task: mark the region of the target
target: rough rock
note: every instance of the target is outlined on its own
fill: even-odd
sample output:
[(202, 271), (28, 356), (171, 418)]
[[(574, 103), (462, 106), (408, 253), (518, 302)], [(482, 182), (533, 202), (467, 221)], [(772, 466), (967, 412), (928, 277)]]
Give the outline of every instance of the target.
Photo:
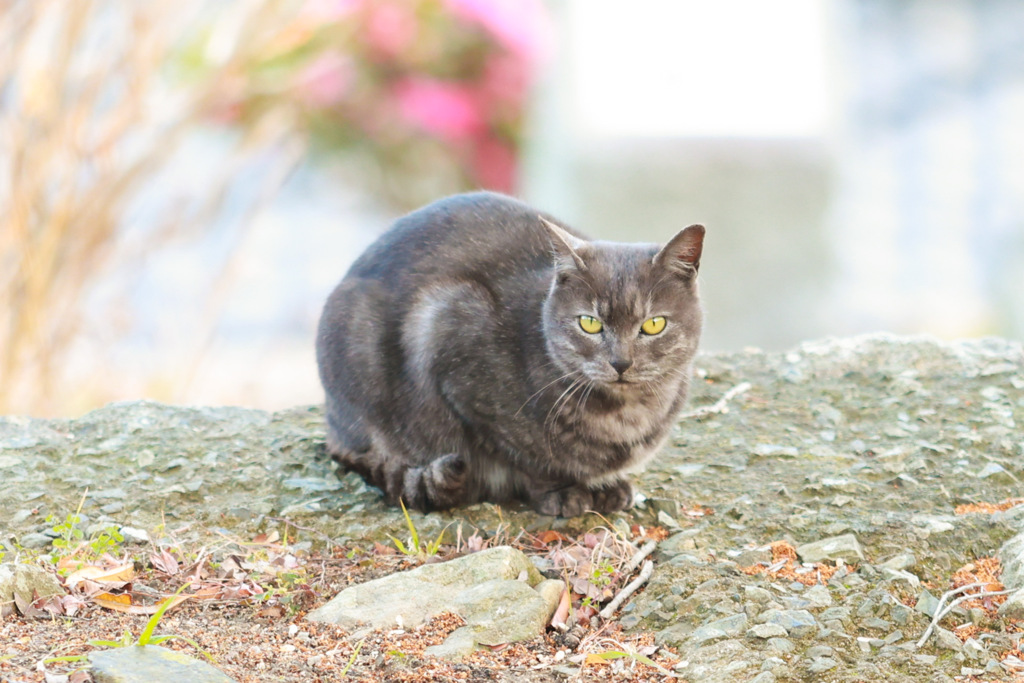
[(802, 561), (812, 563), (827, 560), (843, 560), (847, 562), (864, 561), (864, 554), (860, 544), (854, 534), (844, 534), (844, 535), (823, 539), (798, 546), (796, 550)]
[(22, 611), (36, 599), (65, 594), (63, 587), (54, 575), (35, 565), (9, 563), (0, 565), (0, 618), (7, 617), (16, 611)]
[(90, 672), (96, 683), (152, 683), (156, 681), (176, 681), (192, 683), (233, 683), (233, 679), (208, 663), (162, 647), (148, 645), (144, 646), (134, 646), (97, 651), (89, 654)]
[(507, 546), (500, 546), (445, 562), (425, 565), (346, 588), (326, 604), (306, 616), (311, 621), (335, 623), (350, 629), (373, 628), (412, 628), (445, 611), (452, 611), (463, 617), (467, 624), (453, 632), (444, 643), (431, 649), (430, 654), (458, 659), (470, 653), (476, 645), (497, 645), (528, 639), (542, 633), (557, 605), (563, 586), (559, 580), (545, 580), (522, 552)]

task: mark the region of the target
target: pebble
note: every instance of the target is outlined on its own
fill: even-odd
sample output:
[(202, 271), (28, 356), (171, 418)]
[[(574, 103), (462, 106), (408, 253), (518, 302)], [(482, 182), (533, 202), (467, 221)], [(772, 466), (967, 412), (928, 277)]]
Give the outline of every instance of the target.
[(906, 570), (916, 565), (916, 558), (912, 552), (898, 554), (880, 564), (878, 567), (895, 570)]
[(932, 595), (928, 590), (922, 590), (918, 596), (917, 602), (914, 608), (917, 611), (929, 617), (933, 617), (939, 606), (939, 600)]
[(150, 542), (149, 534), (144, 530), (129, 526), (121, 527), (120, 532), (127, 543), (146, 544)]
[(748, 585), (744, 587), (744, 594), (746, 598), (760, 604), (764, 604), (772, 600), (772, 594), (767, 590), (759, 586)]
[(808, 671), (813, 674), (819, 674), (829, 670), (838, 666), (838, 662), (836, 660), (829, 657), (820, 657), (813, 660), (809, 666)]
[(737, 614), (732, 616), (717, 620), (696, 629), (690, 637), (693, 642), (700, 644), (717, 640), (739, 636), (747, 629), (747, 618), (745, 614)]
[(807, 589), (802, 595), (810, 605), (816, 607), (830, 607), (834, 602), (828, 587), (818, 584)]
[(769, 639), (779, 637), (784, 637), (788, 635), (787, 630), (779, 624), (765, 624), (758, 624), (754, 626), (746, 632), (747, 638)]
[(843, 560), (847, 562), (862, 562), (865, 558), (863, 551), (859, 542), (853, 534), (844, 534), (801, 545), (796, 548), (797, 553), (803, 562), (820, 562), (826, 560)]
[(961, 651), (963, 647), (961, 642), (952, 632), (937, 626), (933, 632), (932, 638), (934, 643), (941, 649), (951, 650), (957, 652)]
[(861, 620), (861, 625), (865, 628), (871, 629), (886, 630), (891, 627), (891, 622), (877, 617), (869, 617)]
[(784, 654), (792, 653), (796, 649), (796, 645), (789, 639), (780, 637), (776, 637), (768, 640), (768, 645), (774, 650)]
[(776, 624), (784, 628), (789, 636), (800, 639), (810, 636), (817, 631), (818, 625), (813, 615), (805, 610), (768, 610), (759, 617), (767, 624)]
[(813, 659), (821, 657), (825, 657), (833, 655), (834, 651), (832, 647), (825, 645), (820, 645), (818, 646), (813, 646), (807, 649), (805, 653), (804, 653), (806, 657)]
[(53, 538), (45, 534), (37, 532), (29, 532), (22, 535), (19, 539), (19, 544), (26, 549), (41, 549), (49, 546), (52, 542)]
[(846, 606), (836, 606), (825, 609), (818, 617), (823, 621), (830, 621), (835, 620), (843, 622), (849, 621), (851, 617), (851, 608)]

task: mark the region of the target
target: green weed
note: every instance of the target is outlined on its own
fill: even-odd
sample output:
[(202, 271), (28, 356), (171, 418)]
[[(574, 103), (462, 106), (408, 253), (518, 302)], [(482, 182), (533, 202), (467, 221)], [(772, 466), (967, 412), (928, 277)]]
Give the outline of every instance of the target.
[(399, 499), (400, 504), (405, 520), (410, 532), (409, 545), (407, 546), (401, 541), (393, 536), (389, 536), (400, 553), (409, 556), (433, 556), (437, 554), (440, 548), (446, 527), (439, 533), (437, 538), (432, 541), (426, 541), (421, 544), (419, 534), (405, 506), (403, 501)]

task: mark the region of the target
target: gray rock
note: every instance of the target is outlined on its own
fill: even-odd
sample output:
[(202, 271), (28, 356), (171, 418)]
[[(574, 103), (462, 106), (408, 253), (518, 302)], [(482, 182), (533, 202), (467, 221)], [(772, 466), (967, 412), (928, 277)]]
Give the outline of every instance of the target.
[(20, 536), (19, 540), (19, 544), (26, 549), (41, 549), (50, 546), (54, 538), (41, 532), (29, 532)]
[(997, 554), (1003, 568), (1000, 578), (1005, 587), (1012, 589), (1024, 589), (1024, 533), (1018, 533), (1003, 544)]
[(985, 659), (987, 654), (985, 647), (975, 638), (969, 638), (962, 643), (962, 650), (965, 655), (971, 659), (980, 660)]
[(821, 645), (817, 646), (814, 646), (807, 649), (804, 654), (808, 658), (815, 659), (822, 657), (829, 657), (833, 655), (834, 651), (832, 647), (825, 645)]
[(848, 622), (851, 617), (851, 609), (846, 606), (836, 606), (826, 609), (820, 613), (819, 618), (823, 621), (830, 621), (837, 620), (843, 622)]
[(670, 626), (655, 633), (655, 640), (657, 644), (673, 647), (680, 647), (686, 644), (695, 629), (690, 623), (681, 622)]
[(860, 543), (853, 534), (844, 534), (797, 546), (797, 553), (803, 562), (820, 562), (824, 560), (837, 560), (841, 559), (848, 562), (857, 562), (865, 559)]
[(888, 621), (877, 617), (867, 617), (860, 622), (864, 628), (886, 630), (890, 628), (892, 624)]
[(768, 602), (772, 599), (772, 594), (767, 590), (758, 586), (748, 585), (744, 587), (744, 594), (746, 598), (754, 602), (762, 605)]
[(89, 653), (90, 671), (96, 683), (152, 683), (158, 681), (176, 681), (192, 683), (233, 683), (233, 679), (209, 664), (205, 662), (165, 648), (149, 645), (118, 648)]
[(790, 637), (800, 639), (808, 637), (817, 632), (818, 625), (813, 615), (805, 610), (768, 610), (759, 617), (767, 624), (774, 624), (783, 627)]
[(939, 606), (939, 600), (933, 596), (926, 590), (922, 590), (918, 597), (917, 602), (914, 608), (917, 611), (930, 617), (933, 617)]
[(783, 626), (776, 624), (767, 624), (758, 624), (749, 629), (746, 633), (747, 638), (755, 638), (767, 640), (773, 638), (780, 637), (784, 637), (788, 635), (788, 631)]
[(1013, 619), (1024, 619), (1024, 587), (1009, 595), (1004, 603), (999, 607), (998, 611), (999, 615)]
[(819, 674), (832, 669), (839, 665), (836, 660), (829, 657), (820, 657), (813, 660), (808, 667), (808, 671), (813, 674)]
[(780, 653), (787, 654), (791, 653), (796, 650), (796, 646), (792, 641), (787, 638), (778, 637), (769, 639), (768, 644), (770, 648)]
[(878, 565), (881, 568), (896, 570), (906, 570), (912, 568), (916, 563), (916, 558), (913, 553), (905, 552), (896, 555)]
[(150, 543), (150, 538), (148, 532), (142, 529), (128, 526), (122, 526), (120, 532), (124, 538), (126, 543), (145, 544)]
[(15, 610), (31, 604), (36, 598), (45, 598), (57, 595), (64, 595), (65, 591), (58, 579), (52, 574), (40, 567), (33, 565), (8, 563), (0, 565), (0, 618), (13, 614)]
[(803, 597), (807, 600), (810, 605), (814, 607), (830, 607), (833, 603), (833, 599), (828, 587), (818, 584), (809, 588), (803, 593)]
[(690, 639), (697, 644), (727, 638), (734, 638), (740, 635), (747, 629), (747, 618), (745, 614), (737, 614), (725, 618), (716, 620), (698, 628), (691, 634)]
[(706, 644), (688, 653), (687, 664), (680, 672), (687, 680), (709, 683), (732, 683), (753, 678), (752, 671), (756, 671), (756, 665), (760, 658), (758, 654), (747, 648), (742, 642), (729, 639)]
[(671, 536), (658, 544), (657, 548), (657, 552), (669, 557), (685, 552), (694, 550), (698, 547), (694, 539), (698, 534), (698, 529), (687, 529)]
[(959, 653), (963, 648), (961, 641), (950, 631), (940, 627), (935, 627), (932, 638), (934, 643), (941, 649), (951, 650)]
[[(455, 611), (468, 623), (451, 634), (445, 643), (429, 649), (429, 654), (456, 659), (466, 656), (477, 644), (496, 645), (532, 638), (542, 632), (555, 609), (562, 589), (562, 582), (555, 580), (544, 581), (530, 560), (521, 552), (506, 545), (486, 550), (446, 562), (426, 565), (347, 588), (326, 604), (306, 617), (312, 621), (335, 623), (351, 629), (363, 627), (377, 628), (394, 627), (412, 628), (445, 611)], [(516, 580), (522, 573), (528, 578), (526, 582)]]
[(770, 671), (763, 671), (752, 679), (750, 679), (750, 683), (775, 683), (777, 679), (775, 675)]
[(896, 604), (891, 606), (890, 611), (890, 617), (895, 623), (902, 626), (908, 624), (911, 619), (914, 615), (913, 609), (901, 604)]

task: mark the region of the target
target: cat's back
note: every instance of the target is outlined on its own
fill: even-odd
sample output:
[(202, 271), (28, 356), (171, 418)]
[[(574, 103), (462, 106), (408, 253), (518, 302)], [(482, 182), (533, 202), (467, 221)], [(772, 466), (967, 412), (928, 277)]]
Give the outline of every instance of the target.
[(346, 277), (382, 281), (400, 290), (422, 286), (438, 278), (483, 278), (496, 281), (522, 273), (550, 267), (552, 259), (549, 234), (540, 222), (541, 213), (516, 199), (492, 192), (476, 192), (452, 196), (439, 200), (401, 218), (370, 247), (353, 265)]

